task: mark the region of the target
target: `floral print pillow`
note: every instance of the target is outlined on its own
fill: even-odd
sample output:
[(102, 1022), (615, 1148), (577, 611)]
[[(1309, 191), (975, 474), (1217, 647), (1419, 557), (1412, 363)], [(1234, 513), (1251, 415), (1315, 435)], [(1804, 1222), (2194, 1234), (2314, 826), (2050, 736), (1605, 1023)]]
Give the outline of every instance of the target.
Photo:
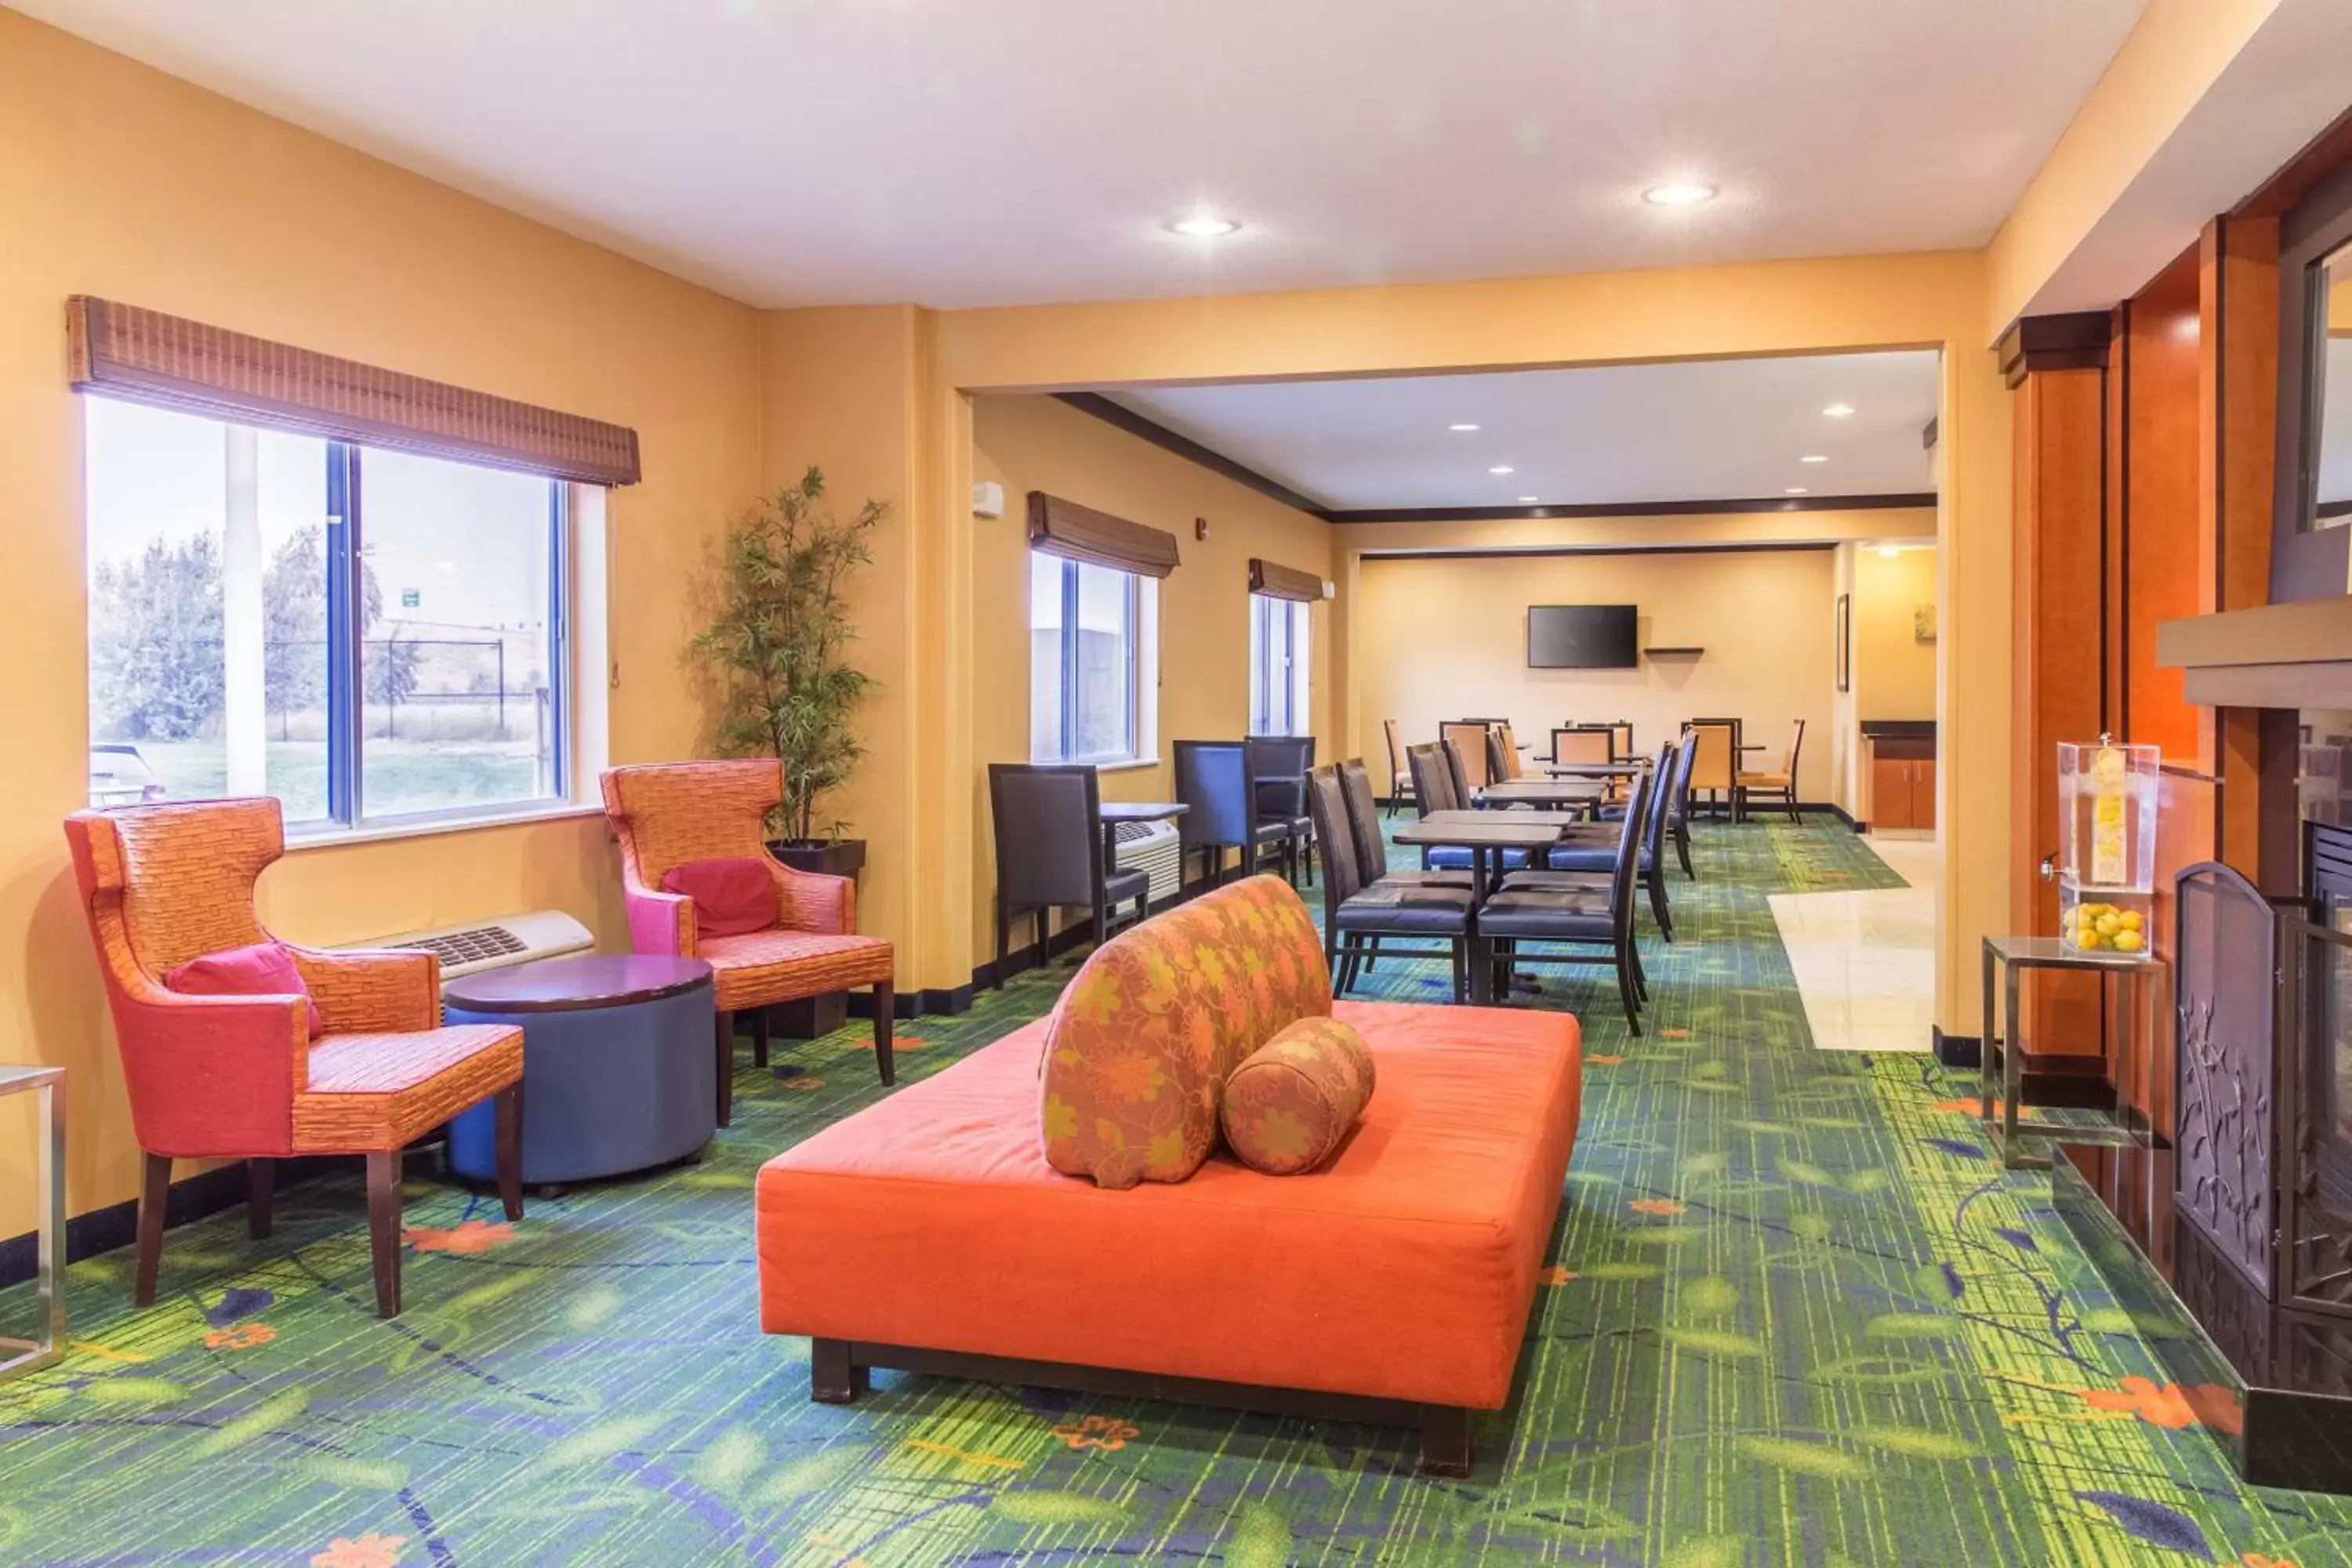
[(1195, 1173), (1215, 1143), (1225, 1079), (1260, 1045), (1301, 1018), (1328, 1017), (1333, 1005), (1320, 939), (1300, 897), (1277, 878), (1260, 876), (1222, 888), (1148, 921), (1097, 949), (1063, 994), (1050, 1019), (1041, 1063), (1041, 1131), (1046, 1160), (1056, 1171), (1092, 1177), (1102, 1188), (1127, 1189), (1142, 1181), (1180, 1182)]
[(1345, 1023), (1327, 1017), (1300, 1020), (1281, 1031), (1238, 1067), (1226, 1082), (1221, 1119), (1226, 1143), (1243, 1163), (1265, 1174), (1286, 1175), (1313, 1171), (1334, 1154), (1367, 1106), (1375, 1083), (1372, 1058), (1359, 1032)]

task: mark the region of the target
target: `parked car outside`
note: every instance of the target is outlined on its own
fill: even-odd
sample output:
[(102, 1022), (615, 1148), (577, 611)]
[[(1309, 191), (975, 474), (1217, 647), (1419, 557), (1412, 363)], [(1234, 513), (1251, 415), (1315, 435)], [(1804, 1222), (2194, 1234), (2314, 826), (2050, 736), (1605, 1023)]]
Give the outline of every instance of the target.
[(165, 799), (168, 788), (134, 746), (124, 744), (92, 744), (89, 753), (89, 800), (93, 805), (101, 807), (150, 803)]

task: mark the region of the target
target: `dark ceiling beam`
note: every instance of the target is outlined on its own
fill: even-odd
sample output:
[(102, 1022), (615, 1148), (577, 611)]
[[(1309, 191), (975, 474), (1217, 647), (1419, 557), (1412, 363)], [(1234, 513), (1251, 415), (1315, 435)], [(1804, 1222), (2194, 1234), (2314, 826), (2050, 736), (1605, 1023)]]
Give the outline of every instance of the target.
[(1321, 518), (1328, 515), (1322, 504), (1286, 485), (1095, 392), (1056, 393), (1055, 397), (1125, 432), (1295, 509)]
[(1998, 346), (1999, 363), (2007, 385), (2013, 390), (2032, 373), (2076, 369), (2105, 369), (2113, 327), (2109, 311), (2095, 310), (2018, 318), (2002, 336)]

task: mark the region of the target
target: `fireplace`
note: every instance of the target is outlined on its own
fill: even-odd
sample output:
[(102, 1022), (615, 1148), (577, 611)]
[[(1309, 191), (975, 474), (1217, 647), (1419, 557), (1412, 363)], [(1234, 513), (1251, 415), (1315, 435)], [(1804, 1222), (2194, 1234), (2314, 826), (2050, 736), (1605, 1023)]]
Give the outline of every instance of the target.
[[(2352, 828), (2306, 822), (2301, 900), (2268, 899), (2237, 870), (2208, 861), (2176, 874), (2171, 939), (2175, 1073), (2171, 1141), (2143, 1167), (2149, 1190), (2129, 1193), (2115, 1170), (2087, 1160), (2057, 1184), (2059, 1207), (2095, 1251), (2122, 1218), (2147, 1255), (2107, 1249), (2109, 1283), (2138, 1310), (2186, 1309), (2203, 1332), (2160, 1338), (2156, 1343), (2179, 1384), (2219, 1385), (2237, 1396), (2241, 1431), (2228, 1436), (2247, 1479), (2256, 1483), (2352, 1492)], [(2129, 1208), (2144, 1202), (2145, 1234)]]

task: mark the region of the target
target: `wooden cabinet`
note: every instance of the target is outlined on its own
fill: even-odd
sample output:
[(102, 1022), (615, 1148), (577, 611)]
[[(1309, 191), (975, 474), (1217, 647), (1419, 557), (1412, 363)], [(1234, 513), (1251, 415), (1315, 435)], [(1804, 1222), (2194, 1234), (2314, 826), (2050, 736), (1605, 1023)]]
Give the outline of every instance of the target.
[(1936, 745), (1932, 739), (1889, 736), (1868, 738), (1871, 794), (1867, 818), (1870, 826), (1876, 830), (1932, 829), (1936, 827)]

